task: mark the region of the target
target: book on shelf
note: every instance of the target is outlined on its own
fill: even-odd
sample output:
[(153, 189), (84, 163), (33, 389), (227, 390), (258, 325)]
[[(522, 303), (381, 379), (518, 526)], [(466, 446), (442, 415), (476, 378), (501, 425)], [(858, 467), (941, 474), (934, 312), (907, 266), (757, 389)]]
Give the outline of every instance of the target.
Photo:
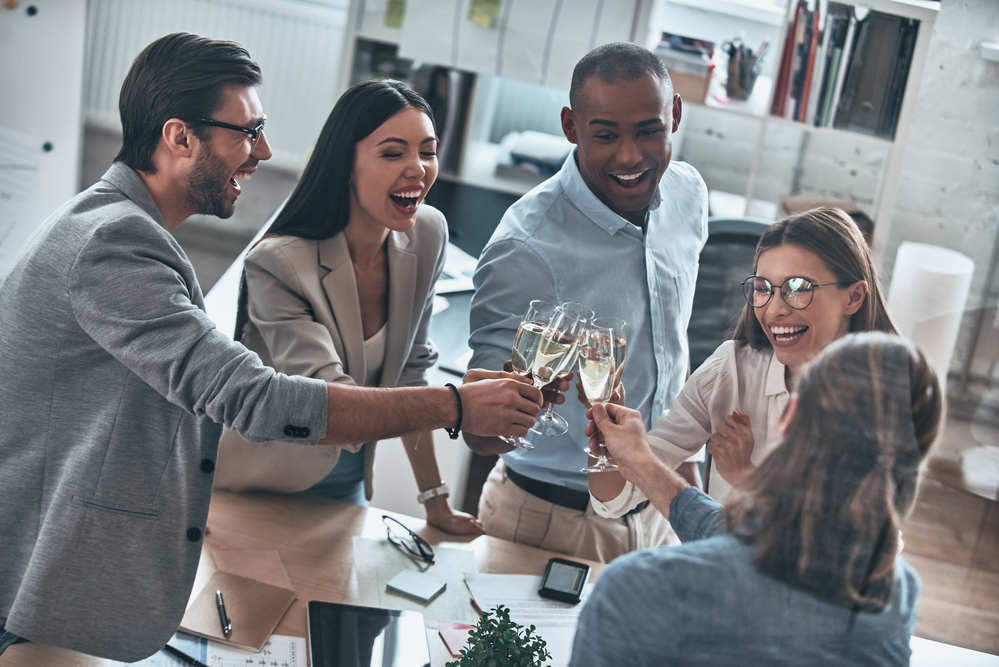
[(813, 78), (811, 82), (804, 121), (807, 125), (814, 125), (818, 114), (823, 87), (824, 74), (829, 62), (830, 39), (832, 31), (828, 29), (829, 17), (827, 6), (824, 0), (820, 0), (820, 13), (819, 30), (821, 34), (821, 40), (818, 46), (815, 58)]
[(772, 115), (820, 127), (833, 127), (893, 139), (898, 120), (919, 27), (919, 21), (882, 12), (858, 10), (855, 6), (823, 0), (797, 0), (788, 26), (771, 108)]
[(810, 93), (818, 43), (821, 18), (820, 9), (810, 12), (809, 23), (809, 30), (805, 36), (807, 44), (804, 60), (803, 84), (798, 101), (798, 113), (795, 119), (804, 123), (807, 113), (807, 104), (810, 98)]
[(794, 39), (797, 32), (797, 27), (803, 5), (799, 2), (794, 9), (794, 14), (784, 40), (778, 77), (775, 86), (771, 109), (772, 115), (784, 117), (787, 99), (788, 85), (791, 69), (795, 44)]

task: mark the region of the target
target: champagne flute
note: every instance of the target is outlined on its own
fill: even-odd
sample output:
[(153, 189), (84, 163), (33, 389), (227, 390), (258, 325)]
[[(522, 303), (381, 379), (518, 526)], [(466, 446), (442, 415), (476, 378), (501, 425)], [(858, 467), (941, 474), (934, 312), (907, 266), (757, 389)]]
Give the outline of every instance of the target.
[[(550, 383), (567, 368), (571, 368), (575, 363), (577, 345), (579, 336), (593, 315), (593, 310), (574, 302), (566, 302), (556, 308), (538, 343), (537, 349), (530, 366), (535, 386), (541, 388)], [(567, 433), (568, 425), (564, 418), (554, 412), (553, 405), (549, 404), (548, 408), (538, 419), (531, 431), (544, 436), (553, 437)]]
[[(536, 352), (541, 337), (553, 313), (553, 306), (548, 302), (536, 299), (531, 301), (519, 325), (513, 341), (511, 365), (514, 373), (524, 376), (530, 375), (530, 366)], [(533, 449), (534, 445), (524, 438), (516, 438), (505, 436), (499, 436), (503, 441), (522, 449)]]
[[(615, 388), (620, 382), (623, 371), (627, 345), (626, 325), (624, 321), (617, 318), (602, 317), (595, 319), (583, 333), (579, 344), (578, 359), (580, 378), (584, 393), (591, 404), (605, 404), (610, 401)], [(597, 459), (595, 463), (582, 468), (580, 472), (605, 472), (619, 469), (608, 456), (605, 447), (601, 446), (599, 455), (594, 454), (588, 446), (582, 449), (590, 456)]]

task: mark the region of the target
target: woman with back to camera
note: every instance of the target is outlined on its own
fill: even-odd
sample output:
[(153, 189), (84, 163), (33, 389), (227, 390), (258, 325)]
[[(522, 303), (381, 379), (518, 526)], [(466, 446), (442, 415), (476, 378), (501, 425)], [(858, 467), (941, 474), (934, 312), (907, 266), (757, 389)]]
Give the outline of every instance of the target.
[[(385, 80), (360, 83), (343, 94), (329, 115), (301, 179), (267, 234), (246, 256), (244, 285), (237, 321), (237, 335), (268, 364), (283, 372), (373, 387), (424, 385), (424, 374), (437, 355), (428, 336), (435, 284), (442, 270), (447, 239), (447, 224), (441, 212), (423, 203), (437, 176), (437, 135), (432, 111), (423, 98), (401, 82)], [(284, 443), (249, 444), (229, 429), (221, 439), (215, 486), (237, 490), (261, 489), (288, 492), (305, 492), (362, 504), (371, 498), (375, 442), (345, 448), (304, 448)], [(483, 533), (482, 527), (473, 516), (450, 509), (435, 457), (431, 432), (408, 433), (402, 440), (426, 508), (428, 523), (451, 533)]]
[(620, 557), (603, 573), (580, 616), (571, 664), (578, 667), (611, 664), (646, 665), (674, 664), (697, 665), (908, 665), (920, 583), (915, 571), (900, 558), (900, 523), (914, 502), (920, 465), (939, 431), (944, 406), (938, 382), (923, 354), (901, 337), (874, 332), (848, 335), (830, 345), (803, 371), (782, 423), (783, 440), (730, 495), (724, 507), (686, 482), (648, 450), (640, 413), (615, 405), (593, 407), (592, 413), (611, 453), (632, 465), (658, 466), (666, 482), (651, 499), (668, 518), (684, 544), (666, 549), (645, 550)]
[[(886, 309), (870, 252), (857, 226), (841, 209), (817, 208), (778, 221), (761, 236), (756, 249), (752, 276), (742, 283), (746, 300), (732, 339), (723, 343), (689, 378), (669, 410), (662, 415), (648, 434), (648, 446), (669, 468), (674, 468), (707, 442), (713, 460), (706, 491), (722, 501), (732, 486), (737, 486), (779, 442), (778, 423), (805, 364), (845, 333), (876, 330), (897, 333)], [(622, 516), (647, 498), (650, 490), (662, 483), (655, 468), (640, 478), (627, 480), (618, 472), (590, 474), (589, 485), (596, 513), (610, 517)]]

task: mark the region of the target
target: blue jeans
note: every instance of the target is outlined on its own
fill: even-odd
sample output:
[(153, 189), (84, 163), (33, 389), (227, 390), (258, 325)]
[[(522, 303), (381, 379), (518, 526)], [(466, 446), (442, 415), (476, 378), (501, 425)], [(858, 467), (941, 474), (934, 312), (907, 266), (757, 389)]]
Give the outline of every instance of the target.
[(27, 641), (24, 639), (5, 630), (6, 617), (0, 617), (0, 654), (3, 654), (8, 647), (14, 644)]

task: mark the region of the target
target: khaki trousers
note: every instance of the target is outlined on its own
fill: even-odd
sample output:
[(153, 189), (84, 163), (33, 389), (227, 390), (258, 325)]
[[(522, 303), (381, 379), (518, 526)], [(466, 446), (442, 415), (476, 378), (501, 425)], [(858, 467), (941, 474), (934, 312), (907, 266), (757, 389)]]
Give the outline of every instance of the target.
[(654, 546), (680, 544), (679, 540), (669, 524), (651, 504), (640, 512), (616, 519), (606, 519), (595, 514), (590, 504), (583, 512), (546, 501), (525, 491), (508, 479), (504, 462), (500, 460), (489, 474), (480, 497), (478, 516), (488, 535), (595, 561), (608, 562), (629, 551)]

